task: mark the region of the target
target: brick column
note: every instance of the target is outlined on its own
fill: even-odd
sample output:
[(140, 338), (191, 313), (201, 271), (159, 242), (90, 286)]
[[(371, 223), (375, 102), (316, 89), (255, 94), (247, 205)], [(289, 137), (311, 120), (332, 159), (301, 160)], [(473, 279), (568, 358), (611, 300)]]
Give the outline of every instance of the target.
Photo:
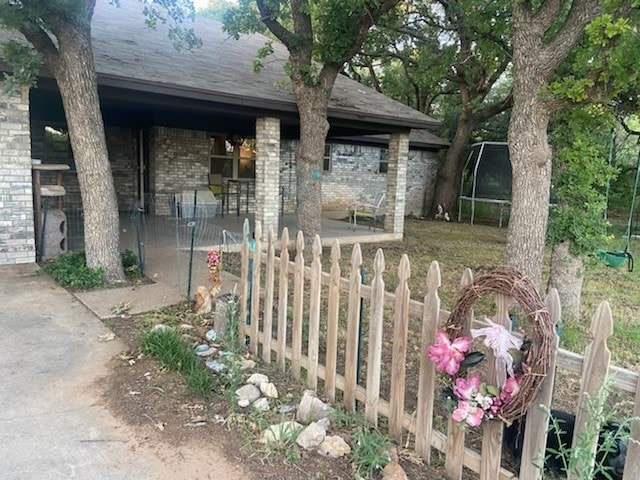
[(387, 178), (386, 205), (384, 228), (386, 232), (402, 234), (404, 229), (404, 218), (406, 198), (407, 170), (409, 139), (409, 133), (392, 133), (389, 138), (389, 149)]
[(18, 96), (7, 96), (4, 92), (4, 83), (0, 81), (0, 264), (30, 263), (35, 262), (35, 242), (32, 188), (30, 131), (29, 108), (29, 88), (23, 88)]
[(280, 204), (279, 199), (280, 175), (280, 120), (272, 117), (264, 117), (256, 119), (256, 201), (255, 222), (261, 222), (263, 235), (266, 240), (270, 227), (278, 238), (278, 225)]

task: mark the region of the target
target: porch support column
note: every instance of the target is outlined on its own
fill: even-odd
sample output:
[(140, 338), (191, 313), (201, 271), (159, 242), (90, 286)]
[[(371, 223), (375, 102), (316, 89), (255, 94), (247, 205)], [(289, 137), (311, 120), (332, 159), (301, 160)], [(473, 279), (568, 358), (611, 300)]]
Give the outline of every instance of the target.
[(4, 93), (4, 83), (0, 82), (0, 167), (0, 264), (35, 263), (34, 206), (32, 194), (31, 146), (29, 108), (29, 89), (24, 86), (16, 96), (10, 96)]
[(264, 117), (256, 119), (256, 199), (255, 222), (261, 222), (263, 235), (263, 239), (267, 239), (268, 231), (272, 228), (277, 239), (279, 235), (278, 229), (279, 211), (280, 165), (280, 119), (271, 117)]
[(389, 233), (402, 234), (404, 229), (404, 217), (406, 200), (407, 168), (409, 144), (409, 132), (391, 134), (389, 138), (389, 148), (386, 197), (386, 206), (384, 226), (384, 230)]

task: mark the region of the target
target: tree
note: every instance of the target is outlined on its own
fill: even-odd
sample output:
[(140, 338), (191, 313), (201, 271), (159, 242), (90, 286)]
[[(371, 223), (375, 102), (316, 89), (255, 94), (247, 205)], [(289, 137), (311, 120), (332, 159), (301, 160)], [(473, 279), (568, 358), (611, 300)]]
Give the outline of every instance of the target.
[[(84, 212), (84, 231), (87, 267), (103, 269), (106, 281), (119, 282), (124, 280), (119, 248), (119, 221), (116, 195), (107, 152), (103, 121), (101, 116), (91, 43), (91, 22), (96, 0), (60, 0), (55, 2), (36, 0), (15, 1), (1, 1), (0, 6), (0, 21), (3, 26), (20, 31), (37, 52), (45, 67), (54, 75), (58, 85), (66, 116), (70, 139), (76, 165)], [(23, 49), (24, 57), (34, 59), (33, 55), (28, 56)], [(14, 52), (21, 49), (12, 44)], [(19, 61), (20, 55), (12, 57)]]
[[(115, 283), (125, 280), (119, 249), (119, 219), (116, 195), (109, 160), (99, 100), (91, 42), (91, 21), (97, 0), (1, 0), (0, 5), (0, 24), (4, 27), (20, 32), (31, 45), (27, 46), (12, 40), (3, 46), (6, 60), (13, 68), (13, 75), (4, 75), (8, 89), (21, 85), (34, 86), (39, 69), (43, 65), (56, 79), (64, 107), (83, 205), (85, 250), (87, 267), (103, 269), (106, 282)], [(193, 14), (193, 5), (179, 0), (143, 0), (148, 25), (151, 29), (159, 22), (166, 23), (169, 18), (174, 20), (169, 29), (169, 35), (177, 49), (199, 44), (192, 30), (182, 28), (179, 23)]]
[[(239, 39), (239, 34), (260, 31), (265, 27), (290, 51), (287, 72), (291, 81), (300, 120), (300, 141), (296, 154), (297, 208), (298, 226), (309, 239), (320, 233), (322, 164), (325, 142), (329, 127), (327, 118), (328, 102), (336, 79), (343, 67), (359, 50), (369, 30), (377, 19), (396, 5), (400, 0), (324, 0), (313, 2), (306, 0), (240, 0), (238, 7), (228, 12), (225, 18), (225, 28)], [(308, 251), (312, 242), (307, 242)], [(268, 46), (262, 53), (268, 53)]]
[(582, 69), (580, 76), (565, 75), (551, 88), (553, 78), (585, 37), (585, 30), (588, 24), (597, 19), (603, 11), (603, 2), (596, 0), (546, 0), (542, 2), (512, 0), (513, 54), (513, 99), (508, 138), (513, 177), (512, 188), (512, 203), (506, 254), (507, 263), (522, 270), (540, 284), (548, 217), (552, 159), (547, 130), (550, 118), (556, 112), (573, 104), (595, 99), (613, 85), (607, 73), (625, 68), (628, 62), (621, 58), (622, 65), (617, 67), (611, 63), (609, 68), (601, 68), (615, 58), (610, 55), (609, 47), (617, 35), (610, 37), (605, 24), (615, 24), (617, 16), (629, 13), (630, 4), (608, 1), (607, 6), (614, 5), (600, 31), (598, 21), (590, 33), (601, 39), (595, 56), (577, 63)]
[(209, 0), (205, 9), (200, 10), (197, 14), (199, 16), (215, 20), (222, 22), (226, 13), (236, 5), (236, 3), (230, 0)]
[[(504, 79), (511, 61), (508, 2), (503, 0), (480, 4), (474, 0), (436, 0), (431, 2), (405, 2), (409, 14), (402, 16), (387, 15), (381, 22), (381, 27), (365, 45), (357, 63), (352, 62), (350, 71), (354, 71), (354, 66), (365, 70), (370, 83), (379, 90), (425, 113), (432, 113), (437, 100), (446, 106), (437, 110), (440, 116), (446, 111), (454, 114), (453, 127), (446, 121), (444, 135), (452, 141), (438, 170), (434, 199), (426, 199), (424, 212), (428, 214), (439, 203), (449, 210), (455, 207), (459, 193), (460, 180), (469, 142), (475, 130), (485, 122), (509, 108), (511, 104), (510, 85)], [(373, 61), (383, 62), (378, 67)], [(502, 81), (502, 88), (497, 87)]]

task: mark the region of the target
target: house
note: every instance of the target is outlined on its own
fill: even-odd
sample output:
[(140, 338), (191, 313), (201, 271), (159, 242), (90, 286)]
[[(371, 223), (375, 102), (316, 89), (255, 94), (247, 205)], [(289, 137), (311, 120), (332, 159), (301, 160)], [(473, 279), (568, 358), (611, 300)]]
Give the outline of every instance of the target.
[[(247, 196), (227, 195), (227, 205), (238, 198), (248, 199), (250, 210), (266, 229), (277, 226), (279, 209), (293, 211), (295, 204), (295, 151), (299, 134), (296, 104), (282, 67), (289, 54), (284, 47), (274, 44), (274, 55), (268, 58), (259, 74), (253, 71), (254, 55), (266, 42), (262, 35), (246, 35), (238, 42), (223, 32), (218, 22), (197, 19), (195, 29), (204, 46), (192, 51), (175, 51), (162, 24), (155, 30), (146, 29), (140, 1), (120, 0), (119, 7), (106, 0), (98, 0), (92, 26), (94, 56), (111, 165), (121, 210), (128, 211), (133, 203), (152, 199), (156, 215), (174, 215), (171, 205), (176, 193), (221, 182), (220, 193), (231, 188), (247, 189)], [(329, 106), (330, 129), (323, 174), (323, 208), (329, 213), (346, 212), (350, 204), (372, 200), (376, 193), (386, 190), (385, 230), (401, 238), (405, 213), (421, 214), (425, 189), (433, 188), (436, 152), (447, 144), (425, 130), (437, 126), (437, 121), (341, 75), (337, 80)], [(18, 97), (1, 96), (0, 107), (0, 264), (34, 261), (34, 205), (32, 195), (32, 160), (71, 165), (71, 172), (64, 174), (65, 208), (81, 208), (60, 97), (54, 80), (44, 72), (36, 87)]]

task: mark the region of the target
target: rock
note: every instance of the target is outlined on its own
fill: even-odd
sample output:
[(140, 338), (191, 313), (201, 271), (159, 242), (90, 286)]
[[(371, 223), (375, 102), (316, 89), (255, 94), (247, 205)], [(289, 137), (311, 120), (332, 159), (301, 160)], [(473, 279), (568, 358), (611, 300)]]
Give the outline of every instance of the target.
[(290, 413), (296, 410), (298, 406), (291, 404), (282, 404), (277, 407), (277, 410), (279, 414), (285, 414)]
[(239, 407), (244, 408), (248, 407), (250, 403), (251, 402), (247, 399), (242, 399), (244, 400), (239, 400), (237, 403)]
[(218, 360), (209, 360), (205, 362), (205, 365), (210, 369), (216, 373), (220, 373), (224, 371), (227, 367), (227, 366)]
[(300, 432), (296, 440), (296, 442), (301, 448), (306, 449), (312, 449), (318, 447), (324, 440), (326, 435), (326, 431), (322, 426), (315, 422), (310, 424)]
[(240, 402), (246, 399), (248, 402), (246, 406), (251, 403), (260, 398), (260, 392), (258, 388), (254, 385), (249, 384), (242, 387), (240, 387), (235, 393), (238, 400), (238, 403), (241, 407)]
[(258, 387), (263, 383), (265, 383), (269, 382), (269, 380), (267, 376), (263, 374), (257, 373), (253, 373), (247, 380), (246, 384), (252, 384)]
[(273, 383), (268, 382), (264, 382), (259, 385), (259, 387), (263, 395), (269, 398), (272, 398), (277, 399), (278, 397), (278, 393), (277, 389)]
[(392, 447), (389, 451), (389, 454), (391, 458), (391, 462), (386, 465), (382, 471), (383, 480), (409, 480), (405, 472), (398, 462), (399, 461), (396, 447)]
[(205, 335), (206, 339), (210, 342), (214, 342), (217, 338), (217, 332), (213, 329), (211, 329), (207, 331)]
[(266, 444), (276, 442), (280, 442), (286, 439), (295, 436), (300, 430), (304, 428), (301, 424), (291, 421), (287, 421), (272, 425), (263, 431), (260, 442)]
[(246, 370), (255, 368), (256, 364), (256, 362), (252, 360), (248, 359), (242, 359), (240, 362), (240, 366), (241, 370)]
[(203, 345), (198, 345), (195, 350), (197, 355), (201, 357), (204, 357), (213, 355), (217, 350), (214, 348), (206, 344), (201, 344)]
[(164, 324), (161, 323), (156, 325), (150, 330), (153, 332), (159, 332), (166, 331), (171, 329), (172, 328)]
[(318, 448), (317, 452), (321, 455), (332, 458), (337, 458), (351, 453), (351, 448), (342, 437), (336, 435), (334, 436), (326, 436), (324, 440)]
[(198, 286), (194, 296), (194, 305), (192, 311), (197, 314), (205, 314), (211, 312), (212, 308), (211, 296), (207, 288), (203, 286)]
[(268, 411), (270, 408), (269, 402), (267, 398), (262, 397), (257, 400), (253, 402), (252, 407), (256, 410), (262, 412)]
[(329, 406), (317, 398), (312, 390), (306, 390), (299, 405), (296, 416), (296, 420), (304, 424), (319, 420), (328, 416), (329, 414)]
[(329, 430), (330, 426), (330, 421), (329, 417), (326, 417), (319, 420), (316, 423), (324, 428), (325, 431)]

